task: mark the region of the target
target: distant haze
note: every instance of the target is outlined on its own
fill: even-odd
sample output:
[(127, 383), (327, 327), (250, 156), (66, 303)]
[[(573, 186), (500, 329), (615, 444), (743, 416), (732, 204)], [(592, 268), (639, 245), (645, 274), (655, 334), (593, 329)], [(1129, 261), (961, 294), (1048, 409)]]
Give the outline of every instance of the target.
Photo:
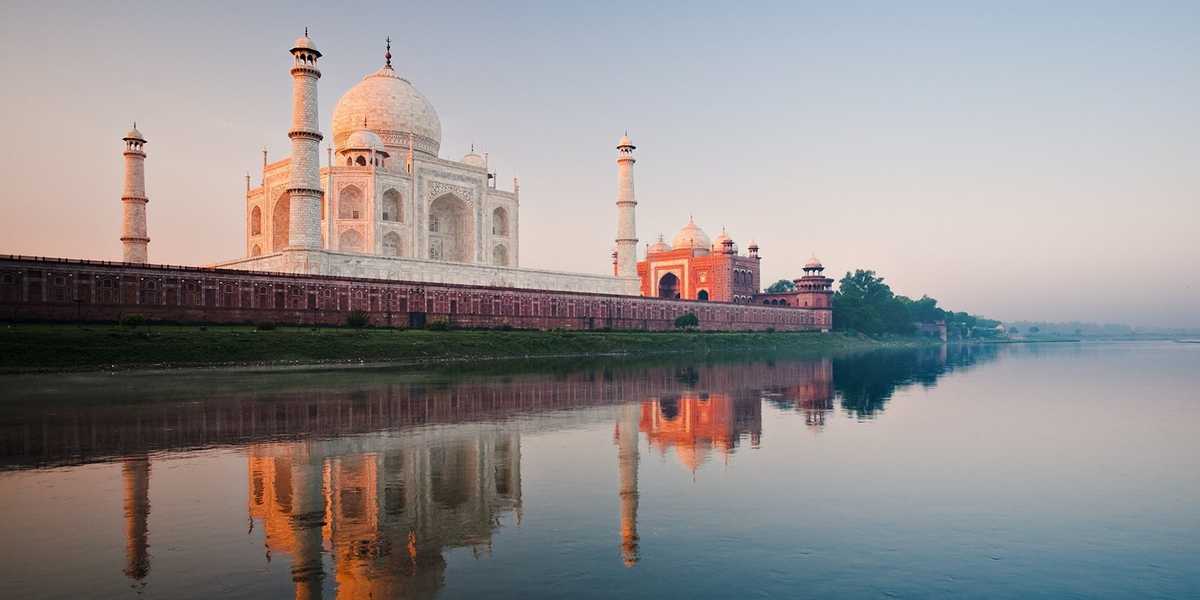
[(521, 176), (521, 266), (608, 273), (615, 229), (615, 143), (626, 128), (639, 148), (636, 169), (640, 247), (661, 232), (669, 238), (692, 216), (714, 238), (723, 225), (744, 248), (752, 238), (762, 246), (764, 283), (795, 275), (812, 252), (837, 276), (853, 268), (875, 268), (900, 294), (935, 296), (943, 306), (1005, 320), (1124, 322), (1139, 326), (1200, 326), (1200, 3), (1104, 2), (1013, 3), (694, 3), (648, 7), (638, 3), (452, 4), (446, 3), (172, 3), (120, 4), (7, 2), (0, 10), (0, 110), (7, 139), (1, 169), (0, 252), (109, 259), (119, 258), (121, 136), (135, 119), (146, 138), (151, 262), (201, 264), (243, 255), (245, 172), (257, 180), (264, 144), (274, 160), (286, 155), (290, 105), (289, 47), (306, 25), (322, 53), (321, 124), (328, 135), (332, 105), (351, 85), (383, 63), (383, 37), (392, 36), (395, 67), (437, 107), (443, 126), (442, 157), (459, 158), (473, 144), (488, 152), (504, 189)]

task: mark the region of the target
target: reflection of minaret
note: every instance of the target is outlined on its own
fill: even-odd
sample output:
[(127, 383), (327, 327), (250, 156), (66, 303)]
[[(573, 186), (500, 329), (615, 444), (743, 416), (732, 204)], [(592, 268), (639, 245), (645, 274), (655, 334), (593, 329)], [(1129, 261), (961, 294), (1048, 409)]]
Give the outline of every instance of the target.
[(640, 415), (639, 404), (628, 404), (622, 407), (621, 420), (618, 424), (617, 434), (619, 469), (620, 523), (622, 556), (626, 567), (632, 567), (638, 560), (637, 510), (638, 506), (638, 466), (639, 460), (638, 437), (638, 423)]
[(147, 456), (124, 460), (122, 467), (122, 476), (124, 484), (124, 513), (126, 529), (126, 565), (124, 572), (128, 577), (140, 581), (146, 577), (150, 567), (148, 551), (148, 516), (150, 511), (149, 492), (150, 463)]
[(299, 600), (318, 599), (322, 597), (322, 581), (324, 577), (322, 555), (325, 508), (323, 463), (310, 457), (303, 457), (291, 464), (292, 490), (290, 523), (294, 533), (295, 545), (292, 567), (292, 578), (295, 585), (295, 598)]

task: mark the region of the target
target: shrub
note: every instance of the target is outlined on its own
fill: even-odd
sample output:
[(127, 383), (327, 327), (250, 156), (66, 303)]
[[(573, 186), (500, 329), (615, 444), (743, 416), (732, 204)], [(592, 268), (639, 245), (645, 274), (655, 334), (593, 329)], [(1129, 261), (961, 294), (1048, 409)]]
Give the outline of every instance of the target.
[(120, 321), (120, 324), (126, 327), (132, 328), (136, 328), (145, 324), (146, 320), (144, 316), (140, 314), (129, 314), (122, 317)]
[(261, 331), (272, 331), (276, 329), (276, 324), (271, 322), (261, 322), (256, 324), (256, 330)]
[(369, 318), (366, 312), (361, 310), (354, 310), (349, 313), (346, 318), (346, 326), (354, 328), (365, 328), (369, 323)]
[(699, 318), (693, 313), (689, 312), (676, 318), (674, 321), (675, 328), (682, 329), (695, 328), (699, 326)]
[(426, 328), (433, 331), (446, 331), (450, 329), (450, 325), (449, 321), (442, 319), (436, 319), (428, 322)]

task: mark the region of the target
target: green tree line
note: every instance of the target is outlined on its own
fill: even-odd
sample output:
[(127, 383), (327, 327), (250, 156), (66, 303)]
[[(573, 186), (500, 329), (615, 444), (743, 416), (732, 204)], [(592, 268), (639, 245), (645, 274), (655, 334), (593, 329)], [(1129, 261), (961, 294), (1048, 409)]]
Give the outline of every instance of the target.
[(945, 320), (950, 337), (971, 337), (995, 335), (995, 328), (1000, 322), (962, 312), (957, 312), (940, 308), (936, 299), (926, 296), (916, 300), (894, 293), (886, 282), (872, 270), (859, 269), (848, 273), (839, 281), (839, 288), (833, 297), (833, 323), (836, 330), (859, 332), (872, 335), (887, 334), (911, 335), (917, 331), (917, 323), (932, 323)]

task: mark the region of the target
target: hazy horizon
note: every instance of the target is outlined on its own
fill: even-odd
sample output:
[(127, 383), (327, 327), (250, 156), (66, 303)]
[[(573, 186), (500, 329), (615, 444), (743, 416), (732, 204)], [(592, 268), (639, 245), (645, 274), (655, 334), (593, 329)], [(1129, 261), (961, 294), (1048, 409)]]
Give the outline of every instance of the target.
[(134, 120), (146, 137), (150, 262), (200, 265), (243, 255), (245, 173), (257, 184), (263, 145), (273, 161), (286, 156), (291, 91), (288, 48), (306, 26), (321, 52), (320, 125), (328, 139), (332, 106), (356, 81), (383, 64), (383, 38), (392, 36), (394, 64), (436, 107), (443, 125), (442, 157), (457, 159), (472, 145), (488, 154), (503, 189), (521, 177), (521, 266), (608, 273), (615, 228), (615, 142), (626, 129), (636, 145), (639, 249), (662, 232), (669, 240), (691, 215), (714, 238), (724, 225), (743, 248), (753, 239), (763, 247), (763, 283), (796, 276), (811, 253), (820, 257), (834, 278), (856, 268), (874, 269), (900, 294), (937, 297), (943, 307), (1009, 321), (1085, 321), (1151, 327), (1200, 327), (1198, 209), (1200, 3), (1066, 3), (985, 5), (881, 3), (635, 6), (587, 4), (422, 5), (234, 4), (137, 5), (7, 4), (3, 9), (0, 107), (10, 139), (0, 173), (8, 185), (0, 210), (0, 253), (119, 259), (122, 135)]

